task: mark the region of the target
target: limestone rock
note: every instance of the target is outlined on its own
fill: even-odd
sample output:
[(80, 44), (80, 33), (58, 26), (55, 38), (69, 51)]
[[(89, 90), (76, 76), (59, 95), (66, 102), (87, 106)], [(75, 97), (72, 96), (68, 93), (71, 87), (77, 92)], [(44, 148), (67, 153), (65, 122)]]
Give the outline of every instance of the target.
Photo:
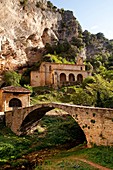
[(41, 59), (46, 43), (54, 43), (66, 39), (69, 41), (71, 40), (73, 36), (77, 37), (78, 35), (78, 23), (73, 15), (74, 14), (70, 11), (66, 11), (62, 12), (58, 10), (54, 10), (50, 8), (48, 8), (46, 0), (0, 0), (0, 57), (0, 62), (2, 69), (6, 70), (7, 69), (12, 70), (10, 69), (15, 69), (20, 66), (29, 65)]

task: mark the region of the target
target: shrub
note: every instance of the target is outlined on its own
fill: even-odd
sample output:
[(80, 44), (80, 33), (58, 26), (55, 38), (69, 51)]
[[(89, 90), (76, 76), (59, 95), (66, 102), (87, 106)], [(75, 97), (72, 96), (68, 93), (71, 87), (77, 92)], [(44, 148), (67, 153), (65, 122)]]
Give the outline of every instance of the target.
[(12, 86), (10, 85), (16, 86), (20, 86), (21, 74), (16, 73), (18, 72), (13, 71), (9, 71), (4, 73), (4, 77), (5, 85), (8, 86)]
[(54, 7), (52, 3), (49, 1), (47, 1), (47, 7), (49, 8), (53, 8)]

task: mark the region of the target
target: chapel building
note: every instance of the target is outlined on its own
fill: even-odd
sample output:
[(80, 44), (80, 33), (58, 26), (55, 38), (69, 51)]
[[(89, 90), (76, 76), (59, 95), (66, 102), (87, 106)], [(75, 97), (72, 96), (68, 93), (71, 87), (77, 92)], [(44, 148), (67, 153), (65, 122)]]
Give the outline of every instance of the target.
[(61, 87), (63, 85), (73, 85), (77, 83), (81, 83), (85, 78), (91, 75), (91, 72), (85, 70), (85, 65), (83, 63), (83, 58), (79, 57), (78, 56), (76, 64), (67, 64), (44, 62), (41, 63), (39, 70), (35, 71), (31, 71), (30, 78), (30, 82), (31, 86), (35, 87), (40, 86), (44, 86)]

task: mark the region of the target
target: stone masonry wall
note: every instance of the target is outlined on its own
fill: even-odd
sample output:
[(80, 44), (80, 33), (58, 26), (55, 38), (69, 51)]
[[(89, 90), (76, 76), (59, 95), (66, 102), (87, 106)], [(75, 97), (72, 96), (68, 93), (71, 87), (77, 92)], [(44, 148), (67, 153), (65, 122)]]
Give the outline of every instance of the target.
[(60, 85), (60, 75), (61, 73), (65, 73), (66, 77), (66, 81), (69, 81), (69, 74), (73, 74), (75, 78), (75, 81), (77, 81), (77, 75), (80, 74), (83, 76), (83, 80), (84, 79), (90, 75), (92, 75), (89, 72), (85, 71), (85, 65), (81, 64), (83, 65), (66, 64), (51, 63), (43, 62), (40, 67), (39, 71), (32, 71), (30, 76), (31, 80), (30, 79), (31, 86), (39, 86), (52, 85), (56, 86)]
[(23, 121), (28, 114), (32, 111), (43, 107), (44, 110), (44, 107), (57, 108), (61, 109), (65, 111), (71, 115), (78, 123), (82, 130), (83, 130), (87, 140), (87, 145), (90, 147), (95, 144), (98, 145), (103, 145), (107, 146), (108, 145), (112, 146), (113, 144), (113, 137), (112, 139), (113, 133), (113, 109), (100, 108), (90, 107), (81, 106), (65, 104), (61, 103), (62, 104), (54, 103), (48, 103), (50, 104), (46, 104), (40, 105), (38, 104), (34, 106), (23, 109), (16, 110), (15, 112), (6, 112), (6, 125), (12, 129), (12, 131), (16, 133), (17, 134), (19, 134), (19, 129)]

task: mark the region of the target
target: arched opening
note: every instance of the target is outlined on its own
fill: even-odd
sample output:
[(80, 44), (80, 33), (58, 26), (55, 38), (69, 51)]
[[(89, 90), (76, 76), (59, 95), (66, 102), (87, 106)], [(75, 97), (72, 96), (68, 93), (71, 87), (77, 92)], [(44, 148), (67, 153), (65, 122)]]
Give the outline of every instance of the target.
[(75, 76), (73, 74), (69, 74), (69, 82), (74, 82), (75, 80)]
[(54, 108), (49, 107), (45, 107), (43, 108), (38, 108), (29, 113), (25, 118), (22, 123), (20, 129), (20, 131), (22, 135), (25, 134), (29, 134), (32, 128), (32, 132), (34, 128), (35, 130), (35, 128), (39, 122), (39, 121), (46, 113), (47, 112), (53, 109)]
[[(21, 131), (21, 135), (29, 134), (35, 132), (35, 136), (38, 132), (39, 135), (39, 129), (45, 129), (45, 134), (43, 130), (42, 135), (45, 138), (42, 140), (45, 140), (50, 144), (54, 145), (61, 144), (68, 148), (71, 148), (80, 144), (82, 144), (85, 142), (87, 143), (86, 137), (84, 133), (84, 132), (79, 125), (75, 120), (73, 117), (63, 110), (58, 109), (56, 112), (56, 109), (48, 107), (43, 107), (36, 109), (28, 114), (21, 125), (20, 129)], [(49, 136), (47, 135), (52, 135), (48, 137), (50, 138), (49, 139), (45, 137)], [(40, 134), (41, 136), (41, 133)]]
[(66, 74), (62, 73), (60, 75), (60, 82), (66, 82)]
[(83, 76), (80, 74), (78, 74), (77, 77), (77, 82), (82, 83), (83, 79)]
[(12, 98), (9, 102), (9, 107), (22, 107), (22, 103), (21, 100), (20, 100), (17, 98)]

